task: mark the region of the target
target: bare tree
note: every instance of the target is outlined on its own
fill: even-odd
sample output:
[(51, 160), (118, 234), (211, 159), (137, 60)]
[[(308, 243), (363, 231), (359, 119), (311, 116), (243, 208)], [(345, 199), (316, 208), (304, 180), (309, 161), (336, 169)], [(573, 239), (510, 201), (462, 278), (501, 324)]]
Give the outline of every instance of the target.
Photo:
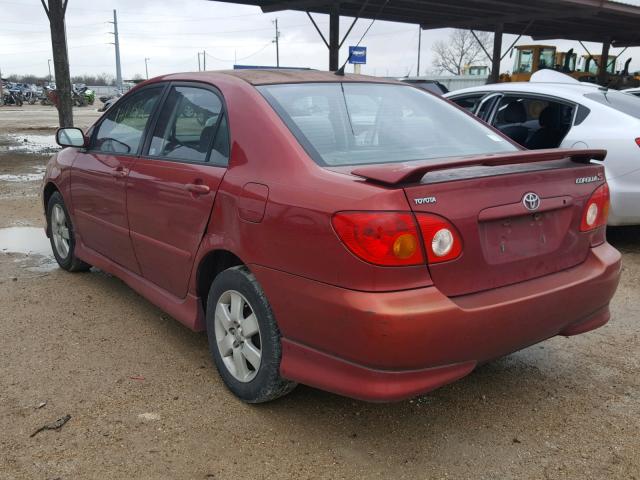
[(434, 56), (433, 65), (440, 74), (445, 72), (455, 75), (462, 75), (465, 65), (471, 65), (482, 60), (489, 60), (484, 52), (483, 47), (490, 53), (490, 45), (492, 41), (492, 35), (487, 32), (476, 32), (476, 35), (482, 44), (482, 46), (478, 42), (470, 30), (455, 29), (446, 41), (442, 40), (435, 42), (432, 48)]
[(73, 127), (73, 118), (70, 74), (65, 25), (65, 17), (68, 0), (48, 0), (48, 6), (45, 0), (40, 0), (49, 20), (50, 26), (54, 65), (58, 102), (57, 106), (58, 110), (59, 120), (60, 127)]

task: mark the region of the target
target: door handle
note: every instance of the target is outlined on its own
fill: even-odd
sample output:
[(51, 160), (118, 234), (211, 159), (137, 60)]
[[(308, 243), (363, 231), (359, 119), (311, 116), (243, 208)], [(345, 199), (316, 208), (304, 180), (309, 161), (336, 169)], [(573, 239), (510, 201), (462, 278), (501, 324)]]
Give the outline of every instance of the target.
[(207, 194), (210, 192), (210, 188), (208, 185), (202, 184), (196, 184), (190, 183), (185, 185), (186, 190), (191, 192), (196, 195), (202, 195)]
[(115, 168), (110, 171), (111, 175), (116, 178), (125, 178), (128, 174), (129, 173), (128, 169), (125, 168), (121, 166)]

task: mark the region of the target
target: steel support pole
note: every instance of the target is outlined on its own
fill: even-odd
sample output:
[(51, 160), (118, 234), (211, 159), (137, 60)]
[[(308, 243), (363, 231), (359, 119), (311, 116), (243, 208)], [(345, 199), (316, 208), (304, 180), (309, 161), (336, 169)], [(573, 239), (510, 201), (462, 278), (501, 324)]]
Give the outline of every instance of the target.
[(492, 56), (492, 65), (491, 74), (489, 79), (489, 83), (498, 83), (500, 75), (500, 67), (502, 55), (501, 52), (502, 47), (503, 31), (503, 25), (499, 23), (496, 27), (494, 34), (494, 40)]
[(336, 4), (332, 9), (330, 15), (329, 51), (329, 71), (337, 71), (339, 68), (339, 50), (340, 46), (339, 29), (339, 22), (340, 18), (338, 5)]
[(602, 47), (602, 51), (600, 61), (598, 65), (598, 70), (597, 83), (601, 85), (607, 85), (608, 74), (607, 70), (609, 63), (609, 59), (608, 59), (610, 48), (610, 40), (606, 39), (603, 43)]
[(420, 70), (421, 50), (421, 35), (422, 29), (421, 25), (418, 25), (419, 29), (418, 36), (418, 48), (417, 67), (416, 76), (420, 77)]

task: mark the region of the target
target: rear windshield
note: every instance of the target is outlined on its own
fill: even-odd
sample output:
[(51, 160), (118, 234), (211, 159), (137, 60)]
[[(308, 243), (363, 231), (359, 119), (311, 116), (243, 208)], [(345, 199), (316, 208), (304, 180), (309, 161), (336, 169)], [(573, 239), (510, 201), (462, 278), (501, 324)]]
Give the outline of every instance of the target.
[(419, 89), (402, 85), (365, 83), (309, 83), (269, 85), (257, 87), (281, 117), (312, 158), (321, 165), (332, 166), (404, 162), (408, 161), (517, 151), (517, 148), (486, 126), (447, 102)]
[(610, 107), (616, 110), (636, 118), (640, 118), (640, 98), (616, 91), (601, 91), (585, 94), (584, 96), (589, 99)]

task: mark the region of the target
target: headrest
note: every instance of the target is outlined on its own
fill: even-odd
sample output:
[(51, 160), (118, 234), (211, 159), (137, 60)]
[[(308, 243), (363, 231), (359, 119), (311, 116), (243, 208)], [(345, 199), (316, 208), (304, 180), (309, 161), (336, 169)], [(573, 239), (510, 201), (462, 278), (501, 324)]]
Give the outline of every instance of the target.
[(522, 123), (526, 121), (527, 117), (526, 111), (524, 106), (522, 102), (517, 101), (513, 101), (508, 104), (503, 113), (503, 116), (505, 123)]

